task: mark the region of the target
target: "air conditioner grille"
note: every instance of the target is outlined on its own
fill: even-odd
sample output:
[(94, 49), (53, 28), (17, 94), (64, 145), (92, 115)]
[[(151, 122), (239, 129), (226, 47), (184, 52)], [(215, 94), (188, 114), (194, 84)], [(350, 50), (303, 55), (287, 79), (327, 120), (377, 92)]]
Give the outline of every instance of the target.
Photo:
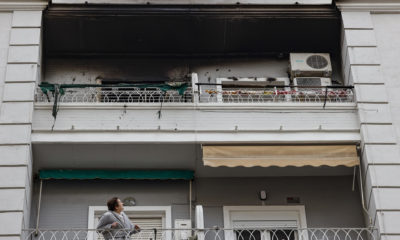
[(321, 86), (321, 79), (319, 78), (307, 78), (301, 77), (303, 78), (297, 78), (297, 86)]
[(311, 67), (311, 68), (318, 69), (322, 69), (326, 67), (327, 67), (328, 63), (327, 59), (325, 57), (318, 55), (312, 55), (308, 57), (306, 61), (307, 65)]

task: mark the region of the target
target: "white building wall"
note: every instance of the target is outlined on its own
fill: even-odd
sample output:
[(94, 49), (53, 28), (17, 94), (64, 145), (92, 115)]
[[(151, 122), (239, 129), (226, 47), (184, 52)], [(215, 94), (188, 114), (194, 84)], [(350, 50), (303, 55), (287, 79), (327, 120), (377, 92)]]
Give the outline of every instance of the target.
[[(375, 33), (378, 45), (379, 55), (382, 65), (382, 71), (388, 97), (390, 103), (390, 107), (394, 128), (396, 135), (396, 141), (399, 145), (400, 127), (400, 104), (398, 91), (400, 90), (400, 86), (398, 82), (400, 78), (399, 60), (400, 54), (400, 48), (398, 44), (400, 37), (400, 33), (398, 30), (400, 27), (400, 12), (396, 14), (373, 14), (372, 18), (375, 30)], [(398, 199), (400, 196), (399, 184), (392, 184), (396, 186), (390, 189), (382, 188), (373, 189), (373, 193), (377, 211), (378, 211), (377, 216), (385, 233), (399, 235), (400, 233), (400, 225), (399, 221), (400, 217), (400, 207), (398, 203)], [(397, 157), (392, 157), (391, 164), (395, 165), (400, 164), (400, 160), (399, 155), (394, 155)], [(395, 178), (399, 179), (398, 171), (396, 171)], [(398, 166), (392, 166), (393, 170), (398, 170)], [(385, 237), (393, 240), (394, 236)], [(397, 151), (393, 154), (398, 154), (399, 150), (397, 145)], [(397, 183), (400, 181), (391, 180)]]
[(399, 39), (400, 15), (387, 13), (400, 13), (400, 5), (392, 3), (362, 3), (353, 1), (344, 1), (338, 4), (342, 12), (344, 33), (343, 42), (343, 66), (346, 70), (344, 74), (347, 82), (355, 85), (360, 119), (362, 143), (362, 159), (363, 177), (365, 184), (364, 189), (366, 205), (372, 225), (379, 227), (382, 239), (400, 239), (400, 206), (398, 202), (400, 194), (400, 178), (398, 174), (400, 170), (399, 139), (399, 107), (398, 95), (400, 70), (398, 62), (400, 55)]
[(32, 1), (28, 3), (19, 2), (16, 6), (9, 2), (4, 4), (0, 3), (0, 240), (10, 240), (19, 239), (22, 229), (29, 226), (29, 217), (31, 201), (32, 174), (31, 151), (31, 130), (33, 106), (33, 91), (39, 75), (40, 57), (40, 33), (41, 29), (42, 9), (46, 6), (45, 2), (36, 2)]

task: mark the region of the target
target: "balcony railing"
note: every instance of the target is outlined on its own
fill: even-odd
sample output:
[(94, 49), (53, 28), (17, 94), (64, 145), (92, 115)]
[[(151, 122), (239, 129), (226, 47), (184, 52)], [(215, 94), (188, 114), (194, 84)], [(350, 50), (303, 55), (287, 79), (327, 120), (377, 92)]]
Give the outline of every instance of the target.
[[(349, 86), (310, 87), (290, 86), (272, 86), (252, 88), (241, 87), (239, 88), (223, 88), (217, 84), (200, 84), (193, 89), (189, 86), (185, 91), (180, 93), (176, 90), (165, 90), (155, 87), (142, 88), (118, 86), (108, 87), (67, 88), (58, 97), (57, 102), (60, 103), (210, 103), (214, 104), (219, 103), (223, 104), (236, 103), (261, 104), (264, 103), (283, 103), (287, 102), (302, 103), (320, 103), (324, 105), (327, 103), (345, 103), (354, 102), (354, 96), (353, 87)], [(35, 96), (36, 102), (54, 102), (56, 99), (56, 94), (51, 91), (43, 92), (42, 88), (37, 88)]]
[[(96, 87), (74, 88), (67, 88), (59, 97), (58, 102), (63, 103), (100, 103), (98, 102), (107, 103), (164, 103), (168, 102), (173, 103), (183, 103), (192, 102), (193, 97), (191, 88), (186, 89), (183, 94), (179, 94), (177, 90), (173, 90), (163, 91), (162, 89), (154, 87), (145, 88), (129, 87), (118, 87), (115, 86), (111, 87)], [(39, 87), (36, 91), (36, 102), (55, 102), (55, 93), (50, 91), (44, 92)]]
[(306, 86), (308, 87), (300, 86), (276, 86), (254, 87), (247, 87), (223, 88), (221, 84), (200, 84), (199, 91), (200, 102), (217, 103), (265, 103), (288, 102), (315, 103), (340, 103), (353, 102), (354, 100), (353, 87), (349, 86)]
[(248, 229), (240, 228), (234, 229), (210, 228), (208, 229), (142, 229), (139, 233), (134, 233), (128, 230), (113, 230), (75, 229), (50, 229), (46, 230), (42, 229), (36, 230), (34, 229), (24, 230), (22, 239), (27, 240), (101, 240), (105, 239), (120, 240), (124, 239), (137, 240), (376, 240), (380, 239), (377, 229), (365, 228), (306, 228), (302, 229), (294, 228), (266, 228)]

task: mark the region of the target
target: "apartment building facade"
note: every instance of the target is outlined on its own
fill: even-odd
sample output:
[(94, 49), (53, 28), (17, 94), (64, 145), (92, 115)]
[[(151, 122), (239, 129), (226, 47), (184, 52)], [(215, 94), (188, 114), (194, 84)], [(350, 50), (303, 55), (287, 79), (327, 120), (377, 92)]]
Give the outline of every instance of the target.
[(396, 239), (400, 236), (399, 176), (398, 118), (397, 83), (399, 69), (396, 56), (400, 56), (398, 22), (400, 1), (313, 0), (293, 1), (256, 0), (240, 1), (202, 1), (72, 0), (33, 1), (0, 1), (0, 239), (94, 239), (102, 237), (94, 229), (108, 199), (117, 195), (126, 204), (125, 211), (144, 230), (131, 238), (148, 239)]

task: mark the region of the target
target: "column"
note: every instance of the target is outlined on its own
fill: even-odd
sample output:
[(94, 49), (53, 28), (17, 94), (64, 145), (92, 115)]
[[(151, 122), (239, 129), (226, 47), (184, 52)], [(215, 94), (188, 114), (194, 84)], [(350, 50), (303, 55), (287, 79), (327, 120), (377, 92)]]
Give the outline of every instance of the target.
[[(31, 128), (35, 85), (39, 78), (42, 10), (21, 10), (15, 11), (9, 10), (0, 13), (0, 48), (1, 60), (5, 59), (5, 63), (0, 62), (0, 170), (0, 240), (12, 240), (21, 239), (22, 229), (29, 228), (29, 223), (31, 203), (32, 173)], [(43, 4), (38, 7), (43, 10)], [(22, 9), (20, 4), (17, 9)]]
[[(359, 116), (362, 141), (362, 168), (364, 187), (365, 204), (373, 226), (377, 226), (383, 239), (400, 239), (400, 157), (395, 130), (393, 125), (385, 83), (381, 69), (375, 34), (370, 11), (342, 11), (343, 25), (343, 37), (342, 48), (343, 66), (346, 84), (354, 84)], [(368, 225), (370, 220), (366, 219)]]

